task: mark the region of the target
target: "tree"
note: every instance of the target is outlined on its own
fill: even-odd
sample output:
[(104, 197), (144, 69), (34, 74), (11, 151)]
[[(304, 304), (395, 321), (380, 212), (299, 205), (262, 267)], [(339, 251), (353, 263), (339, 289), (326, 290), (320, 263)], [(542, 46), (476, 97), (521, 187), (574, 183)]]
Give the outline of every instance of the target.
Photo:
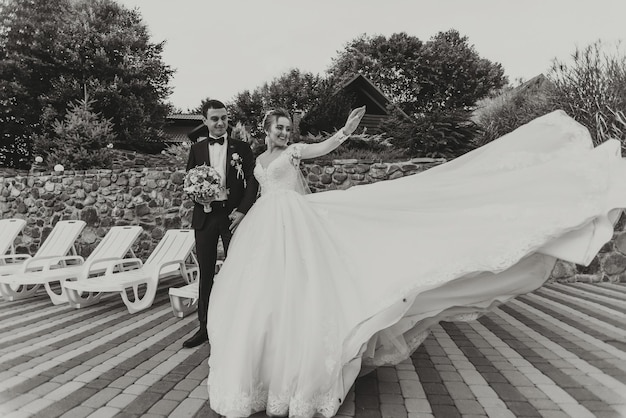
[(53, 133), (49, 136), (36, 138), (34, 146), (35, 153), (44, 158), (44, 164), (52, 169), (56, 164), (61, 164), (66, 169), (110, 168), (111, 158), (105, 147), (114, 139), (113, 126), (110, 120), (102, 119), (100, 115), (93, 111), (94, 101), (86, 98), (71, 104), (63, 121), (53, 121)]
[(304, 73), (297, 69), (293, 69), (276, 78), (251, 92), (247, 90), (237, 94), (229, 109), (234, 120), (242, 122), (250, 129), (252, 136), (259, 139), (263, 134), (261, 124), (265, 112), (271, 108), (281, 107), (293, 114), (301, 111), (306, 113), (315, 107), (319, 100), (320, 94), (328, 91), (327, 85), (322, 77), (309, 73)]
[[(94, 111), (113, 121), (117, 142), (124, 143), (152, 140), (158, 136), (169, 107), (163, 100), (170, 94), (168, 83), (173, 72), (161, 59), (164, 43), (153, 44), (137, 10), (128, 10), (111, 0), (58, 0), (53, 2), (41, 0), (5, 0), (0, 10), (3, 29), (0, 33), (0, 77), (1, 83), (0, 117), (15, 118), (2, 137), (8, 141), (26, 140), (30, 152), (30, 137), (53, 132), (53, 122), (64, 115), (68, 104), (82, 97), (85, 87), (94, 101)], [(26, 154), (20, 161), (31, 158)]]
[(41, 129), (39, 118), (41, 110), (38, 100), (41, 93), (49, 91), (56, 73), (55, 68), (63, 67), (68, 51), (64, 46), (69, 46), (67, 32), (61, 29), (71, 24), (71, 6), (69, 0), (60, 0), (53, 2), (42, 0), (17, 0), (0, 2), (0, 124), (2, 131), (0, 146), (0, 165), (23, 168), (28, 166), (28, 157), (32, 147), (30, 136)]
[(440, 32), (425, 44), (422, 53), (423, 58), (428, 65), (428, 70), (420, 86), (420, 96), (417, 101), (420, 110), (443, 109), (468, 109), (473, 107), (479, 99), (486, 97), (489, 93), (501, 88), (508, 83), (501, 65), (480, 57), (466, 36), (461, 36), (457, 30), (450, 30), (446, 32)]
[(426, 43), (404, 33), (393, 34), (388, 38), (382, 35), (371, 37), (364, 35), (350, 42), (334, 61), (329, 71), (329, 76), (338, 82), (343, 81), (358, 73), (362, 74), (374, 82), (393, 102), (411, 116), (437, 109), (450, 109), (473, 106), (476, 101), (486, 95), (492, 90), (502, 87), (507, 81), (501, 65), (482, 58), (478, 54), (469, 43), (467, 37), (462, 37), (455, 29), (439, 33)]
[(304, 115), (301, 122), (300, 127), (301, 132), (318, 135), (324, 132), (333, 132), (341, 128), (344, 124), (355, 102), (354, 94), (345, 92), (341, 90), (337, 90), (337, 86), (329, 79), (324, 79), (318, 84), (317, 99), (314, 105)]
[(381, 34), (370, 38), (365, 34), (347, 44), (344, 50), (339, 53), (328, 70), (329, 77), (338, 85), (359, 73), (367, 77), (391, 99), (403, 108), (414, 101), (415, 91), (418, 87), (415, 76), (425, 71), (421, 54), (423, 43), (417, 38), (403, 32), (394, 34), (387, 38)]
[[(476, 102), (507, 83), (502, 66), (480, 57), (466, 37), (462, 36), (455, 29), (439, 33), (424, 43), (417, 38), (403, 33), (394, 34), (387, 38), (381, 35), (370, 37), (364, 35), (350, 42), (334, 61), (329, 71), (331, 79), (341, 82), (359, 73), (370, 79), (391, 100), (393, 117), (382, 127), (392, 138), (392, 144), (406, 148), (413, 155), (426, 155), (455, 157), (473, 148), (473, 137), (477, 131), (476, 126), (469, 118), (469, 111)], [(394, 108), (401, 108), (405, 114), (399, 114)]]

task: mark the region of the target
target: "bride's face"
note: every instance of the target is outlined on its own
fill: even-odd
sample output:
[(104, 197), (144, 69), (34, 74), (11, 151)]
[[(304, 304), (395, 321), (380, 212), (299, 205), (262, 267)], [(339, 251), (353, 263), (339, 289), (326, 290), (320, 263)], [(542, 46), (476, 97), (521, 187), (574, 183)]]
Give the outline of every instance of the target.
[(292, 127), (291, 122), (288, 118), (284, 117), (278, 117), (272, 124), (267, 134), (270, 144), (274, 147), (282, 147), (286, 146), (290, 138), (291, 134)]

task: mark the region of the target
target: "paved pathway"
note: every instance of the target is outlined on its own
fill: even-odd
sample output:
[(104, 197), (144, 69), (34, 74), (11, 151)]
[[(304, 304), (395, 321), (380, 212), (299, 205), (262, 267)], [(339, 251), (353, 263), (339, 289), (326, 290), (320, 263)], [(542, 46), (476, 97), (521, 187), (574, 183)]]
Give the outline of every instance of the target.
[[(469, 417), (549, 417), (626, 417), (626, 284), (578, 284), (550, 284), (530, 295), (520, 297), (478, 320), (470, 323), (442, 322), (411, 358), (395, 367), (385, 367), (358, 379), (339, 413), (339, 417)], [(166, 287), (182, 283), (170, 282), (161, 286), (154, 307), (130, 316), (117, 295), (105, 298), (101, 304), (77, 310), (64, 306), (53, 306), (44, 294), (29, 300), (11, 303), (0, 301), (0, 417), (215, 417), (208, 404), (206, 386), (208, 345), (189, 350), (181, 348), (181, 342), (195, 331), (194, 316), (179, 320), (171, 314)]]

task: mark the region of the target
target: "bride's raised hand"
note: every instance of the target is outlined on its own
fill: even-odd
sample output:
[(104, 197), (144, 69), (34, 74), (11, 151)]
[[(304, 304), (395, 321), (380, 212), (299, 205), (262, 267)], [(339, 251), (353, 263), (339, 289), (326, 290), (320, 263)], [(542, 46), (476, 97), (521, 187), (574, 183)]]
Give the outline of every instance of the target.
[(348, 117), (346, 123), (342, 129), (345, 135), (351, 135), (355, 131), (364, 115), (367, 107), (363, 106), (353, 110)]
[(343, 128), (336, 132), (333, 136), (322, 142), (314, 144), (308, 144), (302, 148), (300, 157), (303, 159), (315, 158), (327, 154), (337, 148), (341, 144), (348, 139), (351, 134), (355, 131), (359, 124), (365, 113), (365, 105), (356, 109), (352, 110)]

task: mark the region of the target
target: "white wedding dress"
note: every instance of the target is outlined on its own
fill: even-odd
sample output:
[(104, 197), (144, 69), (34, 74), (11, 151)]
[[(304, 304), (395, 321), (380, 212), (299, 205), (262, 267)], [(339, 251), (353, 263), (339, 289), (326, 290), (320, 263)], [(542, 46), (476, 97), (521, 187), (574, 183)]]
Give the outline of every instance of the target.
[(309, 417), (314, 415), (333, 416), (362, 367), (396, 363), (408, 357), (425, 338), (429, 327), (441, 320), (470, 320), (499, 304), (540, 287), (546, 281), (557, 258), (586, 265), (612, 236), (613, 226), (626, 204), (626, 164), (621, 158), (619, 141), (612, 140), (594, 148), (587, 130), (560, 110), (539, 118), (494, 142), (442, 165), (413, 176), (335, 191), (306, 195), (297, 194), (299, 156), (304, 144), (291, 145), (265, 169), (257, 162), (255, 172), (263, 193), (241, 223), (230, 245), (228, 258), (215, 280), (209, 303), (208, 329), (211, 348), (208, 380), (210, 407), (222, 415), (242, 417), (264, 410), (271, 415)]

